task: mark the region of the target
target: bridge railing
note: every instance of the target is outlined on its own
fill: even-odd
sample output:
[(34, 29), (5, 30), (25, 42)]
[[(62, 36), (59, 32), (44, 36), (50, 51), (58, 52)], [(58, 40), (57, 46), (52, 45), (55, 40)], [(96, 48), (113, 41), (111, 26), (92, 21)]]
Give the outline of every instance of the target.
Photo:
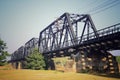
[[(109, 27), (107, 27), (103, 29), (98, 30), (97, 32), (99, 36), (100, 37), (101, 37), (112, 34), (119, 32), (120, 32), (120, 23), (113, 25)], [(83, 36), (82, 41), (85, 41), (90, 40), (96, 38), (95, 34), (94, 33), (94, 32), (87, 34)], [(79, 40), (81, 39), (80, 37)]]
[(120, 32), (120, 23), (116, 24), (112, 26), (102, 29), (97, 31), (99, 35), (99, 37), (100, 37), (112, 34), (119, 32)]
[[(112, 26), (102, 29), (98, 30), (97, 32), (99, 36), (100, 37), (101, 37), (112, 34), (119, 32), (120, 32), (120, 23), (119, 23), (117, 24), (116, 24)], [(85, 40), (86, 41), (97, 38), (94, 33), (94, 32), (87, 34), (82, 37), (82, 42), (81, 42), (82, 44)], [(78, 37), (77, 41), (76, 39), (76, 43), (80, 44), (79, 43), (80, 39), (81, 41), (81, 37)], [(73, 40), (70, 40), (68, 41), (69, 45), (67, 46), (72, 46), (73, 45), (71, 41)], [(61, 46), (64, 47), (66, 46)]]
[[(105, 36), (119, 32), (120, 32), (120, 23), (119, 23), (117, 24), (116, 24), (112, 26), (102, 29), (98, 30), (97, 32), (99, 36), (98, 38), (101, 37)], [(64, 45), (61, 44), (61, 45), (55, 47), (54, 45), (54, 49), (53, 47), (51, 51), (51, 47), (47, 47), (49, 48), (44, 52), (54, 51), (52, 50), (57, 50), (71, 46), (78, 45), (79, 45), (79, 43), (81, 39), (81, 37), (79, 37), (73, 40), (69, 40), (65, 42), (64, 41)], [(98, 37), (96, 37), (94, 32), (87, 34), (82, 37), (82, 40), (81, 44), (86, 41), (97, 38)], [(73, 41), (76, 43), (71, 42)]]

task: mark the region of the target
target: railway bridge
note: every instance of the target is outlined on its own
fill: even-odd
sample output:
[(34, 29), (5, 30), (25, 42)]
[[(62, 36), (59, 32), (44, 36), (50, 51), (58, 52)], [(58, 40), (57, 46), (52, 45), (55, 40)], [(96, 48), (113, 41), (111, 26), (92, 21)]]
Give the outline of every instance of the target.
[[(90, 70), (95, 71), (109, 73), (119, 73), (118, 64), (115, 57), (108, 51), (117, 50), (119, 50), (120, 48), (120, 23), (110, 26), (100, 30), (97, 30), (89, 14), (73, 14), (65, 13), (62, 15), (43, 30), (40, 33), (40, 34), (38, 42), (38, 48), (39, 50), (46, 59), (52, 59), (50, 58), (60, 57), (71, 56), (71, 58), (75, 60), (77, 68), (77, 72), (82, 71), (87, 71), (85, 70), (92, 71)], [(23, 58), (12, 60), (15, 62), (16, 61), (24, 60), (25, 56), (27, 56), (25, 51), (23, 51), (24, 53)], [(27, 54), (29, 54), (28, 52)], [(15, 55), (14, 57), (16, 57)]]
[(120, 23), (116, 24), (106, 28), (100, 30), (96, 30), (96, 28), (89, 14), (73, 14), (65, 13), (53, 22), (47, 27), (42, 31), (40, 33), (38, 47), (39, 45), (39, 49), (45, 57), (50, 58), (58, 57), (73, 56), (75, 59), (77, 63), (76, 65), (78, 66), (77, 71), (86, 70), (92, 70), (100, 72), (114, 73), (118, 73), (119, 72), (118, 67), (118, 65), (115, 58), (109, 51), (113, 50), (117, 50), (120, 49)]

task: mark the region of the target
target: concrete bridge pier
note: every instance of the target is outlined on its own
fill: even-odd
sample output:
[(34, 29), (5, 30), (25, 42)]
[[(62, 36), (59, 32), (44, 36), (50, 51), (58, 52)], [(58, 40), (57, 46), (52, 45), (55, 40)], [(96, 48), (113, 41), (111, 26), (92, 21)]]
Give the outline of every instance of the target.
[(79, 72), (89, 72), (90, 71), (102, 73), (113, 74), (118, 74), (119, 72), (118, 64), (115, 57), (111, 54), (106, 51), (107, 52), (95, 51), (89, 53), (82, 51), (81, 50), (78, 56), (76, 56), (76, 71)]
[(116, 60), (116, 57), (109, 53), (108, 54), (107, 58), (108, 64), (108, 73), (113, 74), (119, 74), (119, 70), (118, 63)]
[(12, 62), (12, 67), (15, 69), (22, 69), (22, 65), (21, 61), (16, 61), (18, 62)]
[(55, 70), (55, 66), (54, 62), (50, 56), (43, 56), (45, 57), (46, 69), (51, 70)]
[(85, 72), (89, 69), (87, 69), (88, 67), (86, 66), (89, 66), (91, 69), (91, 67), (92, 66), (87, 65), (87, 61), (86, 63), (87, 59), (86, 53), (85, 55), (83, 51), (82, 51), (78, 54), (77, 55), (75, 60), (76, 62), (76, 72)]
[(15, 69), (16, 68), (16, 64), (17, 63), (13, 62), (11, 63), (13, 68)]

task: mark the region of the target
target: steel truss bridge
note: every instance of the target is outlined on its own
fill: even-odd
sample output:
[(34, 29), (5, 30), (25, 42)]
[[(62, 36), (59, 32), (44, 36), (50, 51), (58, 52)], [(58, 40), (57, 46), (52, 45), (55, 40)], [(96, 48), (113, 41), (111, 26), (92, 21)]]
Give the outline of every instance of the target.
[[(40, 33), (38, 44), (39, 51), (48, 59), (54, 58), (55, 57), (59, 57), (72, 56), (72, 58), (76, 60), (76, 66), (78, 66), (77, 70), (78, 72), (82, 70), (91, 70), (100, 72), (113, 73), (119, 73), (118, 65), (116, 60), (115, 57), (108, 51), (115, 50), (119, 50), (120, 48), (120, 23), (116, 24), (100, 30), (97, 30), (89, 14), (73, 14), (65, 13), (62, 15), (48, 26), (43, 30)], [(22, 60), (25, 56), (22, 58), (21, 58)], [(26, 54), (25, 51), (24, 54)]]
[[(26, 57), (32, 53), (34, 49), (34, 48), (38, 48), (38, 38), (31, 38), (30, 40), (26, 42), (24, 46), (22, 46), (19, 48), (13, 53), (12, 52), (11, 59), (9, 62), (11, 62), (14, 68), (18, 69), (19, 68), (23, 68), (24, 66), (25, 57)], [(20, 64), (21, 62), (21, 66)]]

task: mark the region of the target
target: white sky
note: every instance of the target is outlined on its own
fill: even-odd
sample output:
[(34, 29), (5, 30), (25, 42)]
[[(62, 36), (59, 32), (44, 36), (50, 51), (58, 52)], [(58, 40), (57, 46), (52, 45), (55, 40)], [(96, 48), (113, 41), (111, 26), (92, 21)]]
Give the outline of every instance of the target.
[[(39, 32), (49, 25), (52, 22), (58, 17), (64, 13), (67, 12), (72, 13), (83, 14), (91, 14), (91, 16), (97, 29), (101, 29), (106, 27), (120, 22), (120, 15), (119, 17), (120, 12), (119, 7), (120, 9), (120, 1), (118, 0), (0, 0), (0, 38), (4, 40), (7, 44), (8, 48), (8, 52), (12, 53), (16, 50), (21, 46), (23, 45), (29, 40), (33, 37), (39, 37)], [(107, 9), (106, 5), (110, 4), (108, 5), (110, 5), (108, 9)], [(98, 12), (98, 13), (95, 12), (99, 11)], [(105, 10), (103, 9), (106, 8)]]

